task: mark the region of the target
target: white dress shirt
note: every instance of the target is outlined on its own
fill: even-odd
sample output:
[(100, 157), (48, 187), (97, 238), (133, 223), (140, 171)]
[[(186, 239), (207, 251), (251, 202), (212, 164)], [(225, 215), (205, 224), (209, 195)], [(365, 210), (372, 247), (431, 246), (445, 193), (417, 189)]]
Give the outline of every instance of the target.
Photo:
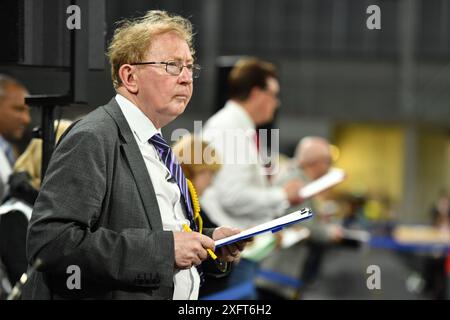
[(208, 120), (203, 131), (203, 139), (210, 142), (222, 158), (223, 165), (214, 179), (212, 185), (206, 189), (201, 199), (202, 205), (211, 220), (218, 225), (226, 225), (241, 228), (245, 228), (265, 222), (283, 214), (285, 210), (289, 205), (285, 191), (280, 187), (270, 186), (265, 169), (258, 161), (258, 150), (254, 139), (256, 134), (255, 125), (244, 108), (230, 99), (225, 106)]
[[(154, 134), (161, 134), (161, 130), (156, 128), (149, 118), (136, 106), (123, 96), (117, 94), (115, 98), (133, 133), (142, 155), (154, 188), (161, 215), (163, 227), (164, 231), (183, 231), (183, 224), (189, 225), (189, 221), (186, 217), (181, 204), (181, 193), (176, 182), (169, 181), (170, 177), (170, 172), (163, 162), (162, 162), (156, 149), (149, 140)], [(197, 299), (200, 285), (200, 278), (196, 267), (185, 270), (175, 270), (174, 279), (174, 292), (173, 299), (178, 300)]]
[(11, 148), (10, 144), (0, 135), (0, 203), (3, 198), (8, 192), (9, 187), (8, 182), (9, 177), (11, 174), (13, 170), (6, 154), (6, 152), (7, 148)]

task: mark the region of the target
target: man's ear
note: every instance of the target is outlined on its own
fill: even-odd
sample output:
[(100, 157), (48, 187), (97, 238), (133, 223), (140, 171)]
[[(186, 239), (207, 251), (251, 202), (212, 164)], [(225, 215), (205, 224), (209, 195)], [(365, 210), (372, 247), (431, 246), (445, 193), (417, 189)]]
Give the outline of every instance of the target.
[(137, 81), (136, 68), (133, 66), (129, 64), (124, 64), (119, 68), (119, 72), (118, 73), (121, 80), (122, 84), (126, 89), (128, 92), (136, 94), (138, 91), (138, 86)]
[(248, 94), (248, 99), (250, 99), (254, 100), (255, 98), (258, 99), (260, 97), (262, 89), (256, 86), (254, 87), (250, 90), (249, 96)]

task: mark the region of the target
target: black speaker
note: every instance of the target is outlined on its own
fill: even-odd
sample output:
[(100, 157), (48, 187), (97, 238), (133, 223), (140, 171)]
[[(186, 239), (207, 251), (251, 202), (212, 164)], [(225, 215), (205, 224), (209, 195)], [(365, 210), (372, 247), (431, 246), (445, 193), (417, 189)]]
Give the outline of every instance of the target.
[(2, 31), (2, 48), (0, 51), (0, 63), (8, 64), (11, 63), (16, 63), (19, 61), (23, 61), (24, 51), (23, 45), (24, 31), (23, 25), (24, 7), (24, 1), (19, 1), (5, 0), (0, 3), (0, 27)]
[(7, 40), (3, 39), (4, 48), (0, 53), (0, 63), (5, 64), (10, 64), (53, 67), (68, 67), (70, 64), (70, 35), (69, 30), (65, 27), (66, 17), (66, 9), (70, 4), (70, 0), (4, 0), (0, 2), (0, 27)]
[(216, 67), (217, 71), (216, 75), (217, 77), (215, 95), (215, 106), (214, 113), (221, 109), (229, 98), (229, 93), (228, 80), (229, 74), (235, 64), (239, 59), (244, 58), (243, 56), (219, 56), (216, 61)]
[[(71, 36), (74, 32), (78, 39), (78, 46), (82, 49), (75, 52), (75, 58), (86, 58), (88, 69), (104, 69), (105, 31), (105, 0), (80, 0), (76, 1), (66, 0), (1, 0), (0, 5), (0, 30), (2, 30), (2, 50), (0, 50), (0, 64), (46, 67), (67, 68), (71, 66)], [(74, 4), (78, 6), (80, 15), (81, 29), (69, 29), (67, 23), (73, 12), (67, 8)]]

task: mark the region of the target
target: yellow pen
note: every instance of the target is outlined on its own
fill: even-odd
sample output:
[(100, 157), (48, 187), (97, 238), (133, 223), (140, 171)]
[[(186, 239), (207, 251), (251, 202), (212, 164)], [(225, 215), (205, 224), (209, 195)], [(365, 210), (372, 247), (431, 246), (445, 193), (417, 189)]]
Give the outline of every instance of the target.
[[(217, 256), (211, 249), (207, 249), (207, 251), (210, 257), (214, 260), (218, 259), (217, 258)], [(187, 224), (183, 224), (183, 227), (184, 231), (188, 232), (192, 232), (192, 231), (188, 225)]]

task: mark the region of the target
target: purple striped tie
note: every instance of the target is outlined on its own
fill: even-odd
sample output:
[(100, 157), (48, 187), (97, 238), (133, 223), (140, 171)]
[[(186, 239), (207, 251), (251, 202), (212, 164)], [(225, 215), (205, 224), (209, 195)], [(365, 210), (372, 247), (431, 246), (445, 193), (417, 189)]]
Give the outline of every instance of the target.
[(186, 206), (191, 229), (195, 231), (199, 231), (198, 230), (193, 218), (193, 210), (190, 196), (188, 188), (186, 179), (181, 167), (178, 162), (170, 147), (167, 143), (159, 133), (157, 133), (149, 139), (149, 142), (153, 144), (158, 152), (159, 156), (166, 166), (170, 172), (172, 176), (176, 181), (184, 200)]

